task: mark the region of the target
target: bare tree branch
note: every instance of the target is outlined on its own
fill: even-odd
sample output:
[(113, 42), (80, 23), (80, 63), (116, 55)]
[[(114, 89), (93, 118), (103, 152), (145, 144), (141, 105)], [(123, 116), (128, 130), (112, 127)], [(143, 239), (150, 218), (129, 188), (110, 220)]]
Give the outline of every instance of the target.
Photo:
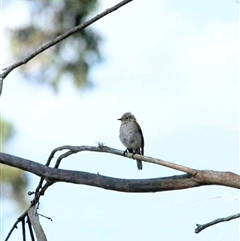
[(229, 221), (240, 217), (240, 213), (238, 213), (227, 217), (216, 219), (208, 223), (202, 225), (198, 224), (196, 224), (197, 226), (196, 230), (195, 228), (195, 233), (199, 233), (206, 228), (207, 228), (213, 225), (223, 222)]
[[(31, 192), (27, 193), (30, 195), (34, 194), (35, 192), (35, 196), (30, 206), (17, 220), (13, 225), (8, 234), (5, 240), (5, 241), (9, 240), (9, 239), (16, 227), (17, 230), (17, 224), (20, 222), (22, 222), (22, 224), (27, 216), (27, 221), (31, 239), (32, 241), (36, 240), (34, 238), (31, 221), (35, 222), (34, 223), (33, 226), (38, 240), (45, 240), (47, 238), (46, 237), (43, 230), (41, 232), (41, 226), (39, 220), (38, 221), (36, 220), (40, 217), (39, 216), (35, 217), (35, 218), (30, 215), (33, 215), (33, 207), (36, 211), (36, 205), (39, 204), (39, 200), (46, 190), (52, 183), (46, 182), (42, 189), (39, 188), (40, 184), (38, 186), (38, 187), (35, 189), (39, 191)], [(42, 177), (40, 180), (40, 183), (42, 182)], [(34, 214), (38, 215), (37, 213)], [(51, 221), (51, 218), (47, 218), (50, 219)]]
[[(124, 152), (116, 149), (101, 145), (97, 147), (89, 146), (72, 146), (66, 145), (54, 149), (51, 153), (45, 165), (18, 157), (3, 153), (0, 153), (0, 163), (19, 168), (26, 171), (33, 173), (41, 177), (35, 192), (29, 192), (29, 195), (35, 194), (34, 198), (28, 210), (25, 211), (17, 220), (13, 225), (5, 240), (7, 241), (19, 222), (23, 223), (32, 207), (35, 207), (39, 201), (40, 197), (44, 195), (45, 191), (55, 182), (66, 182), (93, 186), (110, 190), (125, 192), (155, 192), (191, 188), (206, 185), (218, 185), (227, 186), (240, 189), (240, 176), (231, 172), (221, 172), (206, 170), (198, 170), (190, 168), (173, 163), (154, 158), (128, 153), (124, 154)], [(122, 156), (164, 166), (187, 173), (187, 174), (166, 177), (147, 179), (124, 179), (108, 177), (102, 175), (78, 171), (58, 169), (61, 162), (64, 158), (82, 151), (103, 152)], [(62, 150), (66, 151), (58, 157), (54, 166), (54, 168), (49, 167), (54, 156), (57, 152)], [(213, 225), (212, 223), (204, 225), (197, 225), (198, 227), (195, 231), (200, 230), (199, 232), (208, 226)], [(29, 223), (29, 230), (31, 234), (32, 240), (35, 240)]]
[(14, 230), (15, 229), (19, 228), (17, 226), (17, 225), (19, 222), (23, 222), (27, 214), (27, 211), (25, 211), (16, 221), (13, 225), (8, 234), (5, 240), (6, 241), (9, 239), (11, 234)]
[[(188, 174), (174, 176), (161, 178), (145, 179), (122, 179), (107, 177), (102, 175), (77, 171), (65, 170), (53, 168), (28, 160), (2, 153), (0, 155), (0, 162), (4, 164), (10, 165), (35, 174), (52, 182), (66, 182), (93, 186), (111, 190), (126, 192), (152, 192), (172, 190), (196, 187), (203, 185), (218, 185), (227, 186), (240, 189), (240, 176), (231, 172), (220, 172), (208, 170), (198, 170), (189, 168), (173, 163), (168, 162), (158, 159), (135, 154), (134, 159), (161, 165), (181, 171), (187, 172)], [(48, 162), (54, 155), (58, 151), (66, 149), (70, 150), (69, 153), (73, 154), (82, 151), (104, 152), (124, 156), (122, 151), (104, 146), (105, 147), (77, 146), (64, 146), (54, 149), (49, 158)], [(132, 158), (132, 154), (127, 153), (125, 157)]]
[(25, 226), (25, 219), (23, 219), (22, 222), (22, 231), (23, 241), (26, 241), (26, 237)]
[(27, 216), (27, 222), (29, 230), (30, 236), (32, 241), (35, 241), (34, 234), (33, 235), (33, 230), (30, 219), (29, 220), (29, 216)]
[[(70, 151), (61, 155), (58, 159), (54, 167), (58, 167), (59, 166), (62, 159), (65, 158), (70, 155), (73, 154), (84, 151), (88, 151), (99, 152), (109, 153), (126, 157), (131, 158), (133, 158), (133, 154), (129, 153), (124, 153), (123, 151), (112, 148), (105, 146), (99, 145), (101, 146), (96, 147), (92, 146), (74, 146), (67, 145), (59, 147), (58, 147), (53, 150), (48, 159), (48, 163), (50, 163), (51, 159), (57, 151), (68, 150)], [(180, 171), (193, 175), (197, 174), (196, 173), (196, 170), (177, 164), (158, 159), (140, 155), (135, 153), (134, 158), (134, 159), (139, 160), (143, 160), (143, 161), (151, 163), (160, 165), (174, 169)]]
[(41, 46), (35, 51), (27, 57), (24, 59), (15, 63), (10, 66), (3, 69), (3, 73), (0, 76), (0, 96), (2, 92), (3, 81), (10, 72), (16, 68), (22, 65), (27, 63), (27, 62), (35, 57), (39, 54), (51, 47), (70, 36), (83, 29), (87, 27), (100, 19), (121, 7), (134, 0), (125, 0), (121, 2), (120, 2), (112, 7), (107, 9), (84, 23), (77, 26), (73, 28), (65, 33), (46, 43)]

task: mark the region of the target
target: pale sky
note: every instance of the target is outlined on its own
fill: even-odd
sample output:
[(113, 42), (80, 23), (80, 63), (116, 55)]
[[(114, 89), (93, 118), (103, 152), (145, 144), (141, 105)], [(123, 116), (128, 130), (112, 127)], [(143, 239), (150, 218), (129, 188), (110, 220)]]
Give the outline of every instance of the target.
[[(2, 115), (14, 123), (18, 133), (9, 147), (9, 153), (15, 155), (39, 162), (44, 163), (53, 148), (63, 145), (95, 145), (100, 141), (113, 148), (124, 149), (118, 137), (120, 123), (116, 120), (125, 112), (131, 111), (136, 117), (142, 128), (145, 139), (145, 155), (199, 169), (239, 172), (239, 5), (233, 0), (210, 1), (136, 0), (95, 23), (92, 27), (102, 35), (104, 40), (102, 47), (105, 61), (90, 73), (94, 83), (94, 88), (85, 92), (76, 91), (67, 80), (62, 84), (58, 96), (46, 87), (33, 84), (21, 79), (18, 74), (21, 69), (12, 72), (5, 80), (2, 98)], [(49, 188), (42, 200), (39, 212), (52, 218), (53, 223), (41, 217), (41, 222), (49, 240), (139, 240), (179, 240), (190, 241), (195, 240), (234, 241), (239, 240), (239, 220), (216, 225), (203, 231), (199, 234), (195, 234), (196, 223), (204, 223), (239, 212), (239, 191), (230, 188), (213, 186), (176, 191), (139, 194), (120, 193), (86, 186), (59, 183)], [(143, 170), (138, 172), (135, 161), (117, 156), (95, 153), (81, 153), (73, 156), (63, 161), (61, 168), (83, 171), (121, 178), (150, 178), (181, 174), (173, 170), (143, 162)], [(11, 204), (3, 204), (3, 239), (20, 213), (11, 212)], [(119, 1), (101, 1), (97, 14)], [(34, 190), (39, 178), (29, 174), (31, 182), (29, 189)], [(10, 240), (19, 240), (21, 230), (20, 225)], [(12, 64), (7, 53), (3, 53), (6, 60), (3, 67)], [(17, 14), (10, 24), (12, 27), (20, 21)]]

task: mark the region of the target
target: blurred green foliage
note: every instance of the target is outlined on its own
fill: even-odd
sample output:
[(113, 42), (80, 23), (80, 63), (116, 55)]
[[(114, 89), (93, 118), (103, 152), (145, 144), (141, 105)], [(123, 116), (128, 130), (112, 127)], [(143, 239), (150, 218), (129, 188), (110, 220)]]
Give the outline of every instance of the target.
[[(39, 55), (21, 68), (21, 74), (23, 74), (24, 78), (33, 81), (50, 85), (55, 90), (57, 90), (61, 81), (70, 81), (79, 89), (91, 86), (91, 81), (89, 77), (89, 73), (92, 66), (101, 61), (101, 56), (99, 48), (99, 43), (101, 39), (99, 34), (89, 28), (86, 28), (54, 46)], [(27, 7), (29, 15), (29, 19), (28, 23), (21, 27), (15, 28), (10, 30), (11, 49), (15, 59), (21, 59), (34, 51), (40, 46), (48, 41), (53, 39), (59, 35), (82, 23), (89, 18), (89, 14), (95, 10), (97, 6), (97, 0), (37, 0), (33, 1), (25, 0), (21, 0)], [(11, 4), (15, 3), (19, 0), (10, 0)]]
[(14, 134), (14, 129), (12, 123), (11, 123), (3, 118), (2, 116), (1, 119), (1, 128), (0, 126), (1, 130), (0, 132), (1, 144), (1, 149), (3, 150), (5, 149), (5, 145), (13, 138)]
[[(26, 193), (28, 181), (26, 174), (26, 173), (19, 169), (11, 167), (6, 165), (0, 164), (0, 177), (1, 193), (2, 201), (5, 199), (10, 198), (15, 201), (18, 205), (18, 207), (22, 209), (26, 207), (27, 203), (26, 198)], [(0, 132), (1, 148), (1, 152), (6, 151), (7, 149), (8, 143), (13, 139), (15, 132), (14, 128), (12, 123), (2, 117), (1, 116), (0, 125)]]

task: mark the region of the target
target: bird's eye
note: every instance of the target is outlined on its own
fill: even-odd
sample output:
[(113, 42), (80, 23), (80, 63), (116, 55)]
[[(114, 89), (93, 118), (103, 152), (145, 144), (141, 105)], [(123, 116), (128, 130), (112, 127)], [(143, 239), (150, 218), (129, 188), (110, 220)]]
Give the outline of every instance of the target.
[(126, 117), (126, 119), (129, 119), (129, 117)]

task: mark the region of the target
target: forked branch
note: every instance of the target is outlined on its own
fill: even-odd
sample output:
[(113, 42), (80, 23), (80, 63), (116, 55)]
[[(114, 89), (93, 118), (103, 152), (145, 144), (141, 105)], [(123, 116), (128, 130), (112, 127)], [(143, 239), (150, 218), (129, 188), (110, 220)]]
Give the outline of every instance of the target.
[[(52, 151), (45, 166), (39, 163), (2, 153), (0, 156), (0, 162), (35, 174), (41, 177), (43, 182), (44, 179), (53, 182), (66, 182), (94, 186), (116, 191), (131, 192), (152, 192), (172, 190), (196, 187), (203, 185), (221, 185), (240, 189), (240, 176), (231, 172), (221, 172), (209, 170), (200, 170), (194, 169), (170, 162), (164, 161), (160, 159), (135, 154), (134, 156), (130, 153), (123, 154), (123, 151), (104, 146), (71, 146), (67, 145), (56, 148)], [(64, 158), (82, 151), (101, 152), (123, 156), (132, 159), (142, 160), (142, 161), (160, 165), (184, 172), (188, 174), (148, 179), (124, 179), (108, 177), (98, 174), (88, 173), (80, 171), (57, 169)], [(63, 150), (67, 151), (58, 157), (53, 169), (49, 167), (53, 157), (57, 152)], [(41, 188), (40, 184), (39, 191)]]
[[(3, 153), (0, 153), (0, 163), (15, 167), (32, 173), (40, 177), (40, 180), (35, 192), (29, 192), (30, 195), (34, 193), (34, 197), (30, 207), (22, 214), (14, 224), (7, 237), (5, 240), (7, 240), (20, 221), (23, 225), (26, 217), (29, 213), (29, 210), (33, 210), (40, 198), (50, 186), (56, 182), (65, 182), (93, 186), (109, 190), (125, 192), (133, 192), (137, 193), (154, 192), (191, 188), (206, 185), (221, 185), (240, 189), (240, 176), (231, 172), (222, 172), (207, 170), (197, 170), (174, 163), (155, 158), (128, 153), (115, 149), (99, 144), (99, 146), (71, 146), (67, 145), (56, 148), (52, 151), (45, 165), (32, 161), (18, 157)], [(131, 159), (135, 159), (154, 164), (160, 165), (186, 173), (179, 175), (147, 179), (124, 179), (109, 177), (98, 174), (89, 173), (80, 171), (58, 169), (64, 158), (82, 151), (97, 152), (102, 152), (126, 157)], [(197, 229), (194, 231), (197, 233), (209, 226), (222, 222), (222, 220), (215, 221), (202, 225), (197, 225)], [(52, 161), (54, 156), (58, 151), (66, 151), (59, 156), (54, 164), (50, 167)], [(25, 227), (23, 227), (23, 236), (25, 236)]]

